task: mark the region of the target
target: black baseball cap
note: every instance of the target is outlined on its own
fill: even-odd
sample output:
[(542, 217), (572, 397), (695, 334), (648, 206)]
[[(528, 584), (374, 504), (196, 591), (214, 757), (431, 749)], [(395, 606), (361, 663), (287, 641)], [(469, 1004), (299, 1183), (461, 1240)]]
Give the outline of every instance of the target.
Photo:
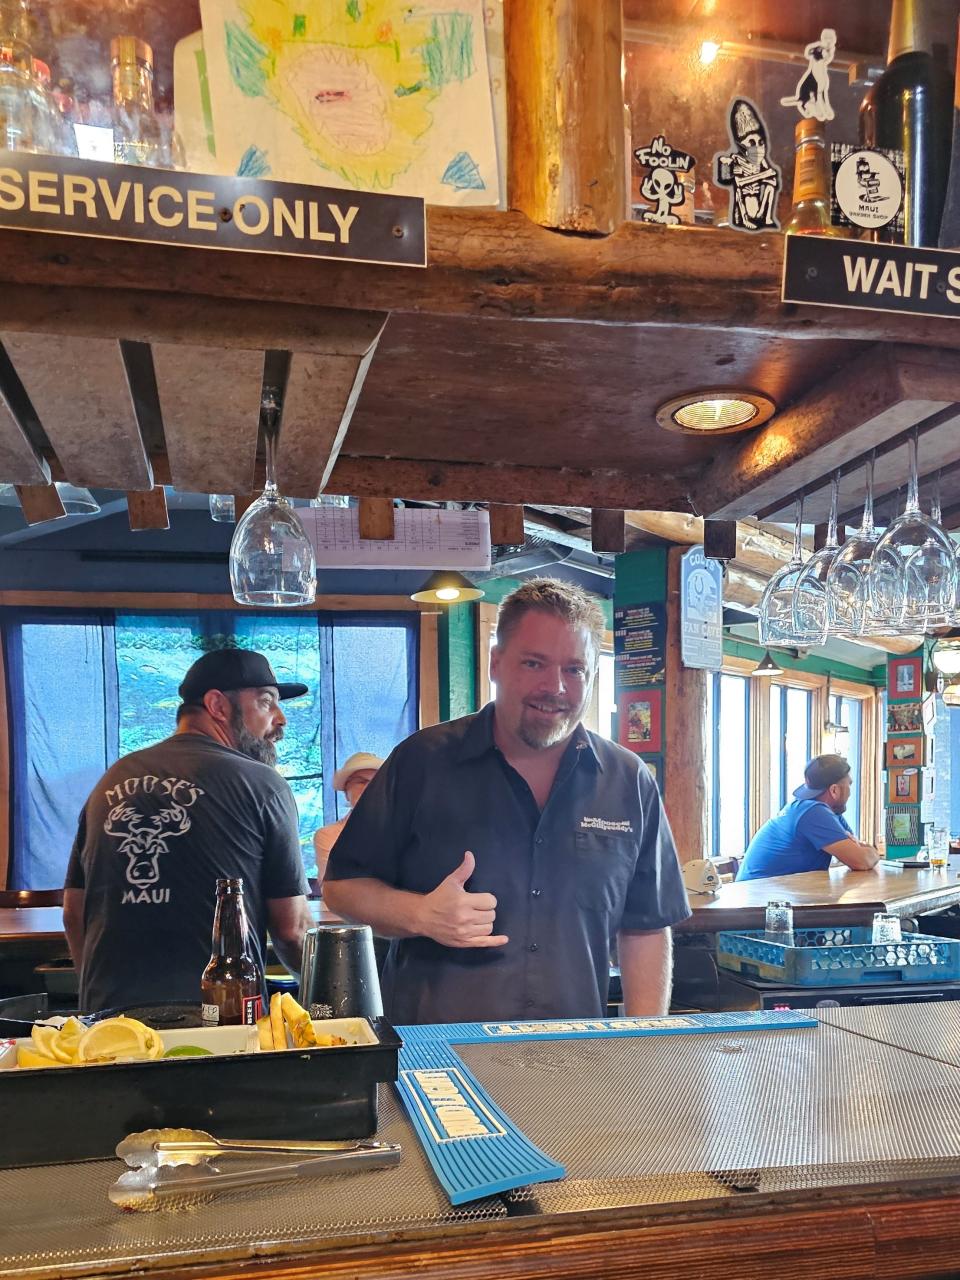
[(798, 788), (793, 793), (795, 798), (801, 800), (813, 799), (820, 795), (830, 786), (841, 781), (851, 773), (850, 766), (846, 758), (836, 754), (826, 754), (814, 758), (808, 763), (804, 771), (805, 785)]
[(177, 691), (185, 704), (200, 704), (205, 693), (211, 690), (227, 692), (247, 688), (277, 687), (280, 701), (301, 696), (308, 692), (308, 686), (301, 683), (280, 683), (265, 656), (257, 652), (241, 649), (221, 649), (205, 653), (189, 669)]

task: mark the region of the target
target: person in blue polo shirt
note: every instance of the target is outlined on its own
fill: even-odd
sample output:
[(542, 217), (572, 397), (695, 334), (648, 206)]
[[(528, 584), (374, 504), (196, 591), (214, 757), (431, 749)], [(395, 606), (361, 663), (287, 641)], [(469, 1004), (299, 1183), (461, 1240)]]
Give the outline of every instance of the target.
[(420, 731), (399, 745), (368, 786), (332, 851), (323, 886), (328, 907), (393, 939), (383, 974), (384, 1012), (397, 1023), (603, 1017), (606, 1011), (611, 939), (617, 935), (626, 1013), (661, 1014), (669, 1008), (671, 926), (690, 915), (670, 829), (652, 776), (636, 755), (584, 729), (580, 721), (592, 694), (605, 620), (596, 601), (572, 584), (542, 578), (525, 583), (502, 602), (491, 660), (495, 699), (478, 713)]
[(832, 753), (813, 758), (805, 768), (805, 784), (794, 791), (794, 799), (758, 830), (748, 847), (736, 878), (742, 880), (779, 876), (827, 869), (833, 856), (853, 870), (870, 870), (881, 859), (877, 850), (857, 839), (843, 816), (851, 793), (850, 766), (844, 757)]

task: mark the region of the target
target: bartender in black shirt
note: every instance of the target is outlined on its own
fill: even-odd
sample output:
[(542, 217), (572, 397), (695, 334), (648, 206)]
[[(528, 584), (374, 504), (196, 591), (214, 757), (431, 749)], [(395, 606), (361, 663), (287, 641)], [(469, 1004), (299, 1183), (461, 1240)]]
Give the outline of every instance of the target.
[(527, 582), (502, 602), (491, 664), (497, 700), (472, 716), (422, 730), (398, 746), (371, 782), (331, 854), (323, 892), (330, 908), (394, 938), (383, 974), (385, 1012), (396, 1023), (603, 1017), (606, 1011), (610, 939), (617, 934), (626, 1014), (665, 1014), (670, 1001), (671, 926), (690, 915), (672, 836), (655, 783), (636, 755), (584, 729), (580, 721), (591, 696), (605, 623), (593, 598), (568, 583), (542, 578)]

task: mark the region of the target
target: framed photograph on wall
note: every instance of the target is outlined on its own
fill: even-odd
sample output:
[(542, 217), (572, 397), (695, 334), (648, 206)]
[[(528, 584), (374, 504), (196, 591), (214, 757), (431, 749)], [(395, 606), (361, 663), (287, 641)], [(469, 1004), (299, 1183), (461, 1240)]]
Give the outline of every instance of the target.
[(643, 762), (652, 776), (659, 790), (662, 792), (663, 786), (663, 760), (662, 756), (645, 756)]
[(919, 807), (907, 807), (893, 806), (886, 809), (886, 844), (891, 845), (906, 845), (911, 846), (919, 843), (920, 830)]
[(907, 768), (905, 769), (890, 769), (888, 773), (888, 804), (910, 804), (919, 803), (919, 786), (920, 772), (918, 768)]
[(632, 690), (622, 692), (618, 700), (618, 731), (620, 744), (639, 754), (658, 754), (662, 749), (662, 689)]
[(924, 764), (924, 744), (925, 740), (923, 735), (915, 735), (889, 738), (886, 743), (885, 764), (888, 769), (901, 769), (909, 767), (918, 767)]
[(889, 700), (919, 699), (922, 693), (922, 663), (920, 657), (910, 657), (890, 661), (888, 668), (889, 673), (887, 694)]
[(906, 702), (902, 703), (889, 703), (887, 710), (887, 728), (889, 733), (902, 733), (919, 734), (924, 732), (923, 705), (919, 702)]

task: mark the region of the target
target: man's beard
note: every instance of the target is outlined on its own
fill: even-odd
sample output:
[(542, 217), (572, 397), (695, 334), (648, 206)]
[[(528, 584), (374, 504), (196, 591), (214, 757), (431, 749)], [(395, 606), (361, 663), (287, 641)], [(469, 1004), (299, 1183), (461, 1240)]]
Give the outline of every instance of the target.
[[(563, 716), (554, 722), (543, 725), (531, 721), (526, 714), (526, 707), (522, 707), (517, 733), (521, 740), (531, 749), (538, 750), (550, 748), (569, 737), (579, 719), (579, 710), (568, 708)], [(549, 705), (545, 700), (544, 705)]]
[(275, 767), (277, 760), (276, 743), (283, 737), (283, 728), (277, 728), (273, 739), (257, 737), (248, 730), (244, 722), (242, 711), (238, 706), (234, 706), (231, 718), (231, 728), (235, 741), (235, 749), (248, 757)]

